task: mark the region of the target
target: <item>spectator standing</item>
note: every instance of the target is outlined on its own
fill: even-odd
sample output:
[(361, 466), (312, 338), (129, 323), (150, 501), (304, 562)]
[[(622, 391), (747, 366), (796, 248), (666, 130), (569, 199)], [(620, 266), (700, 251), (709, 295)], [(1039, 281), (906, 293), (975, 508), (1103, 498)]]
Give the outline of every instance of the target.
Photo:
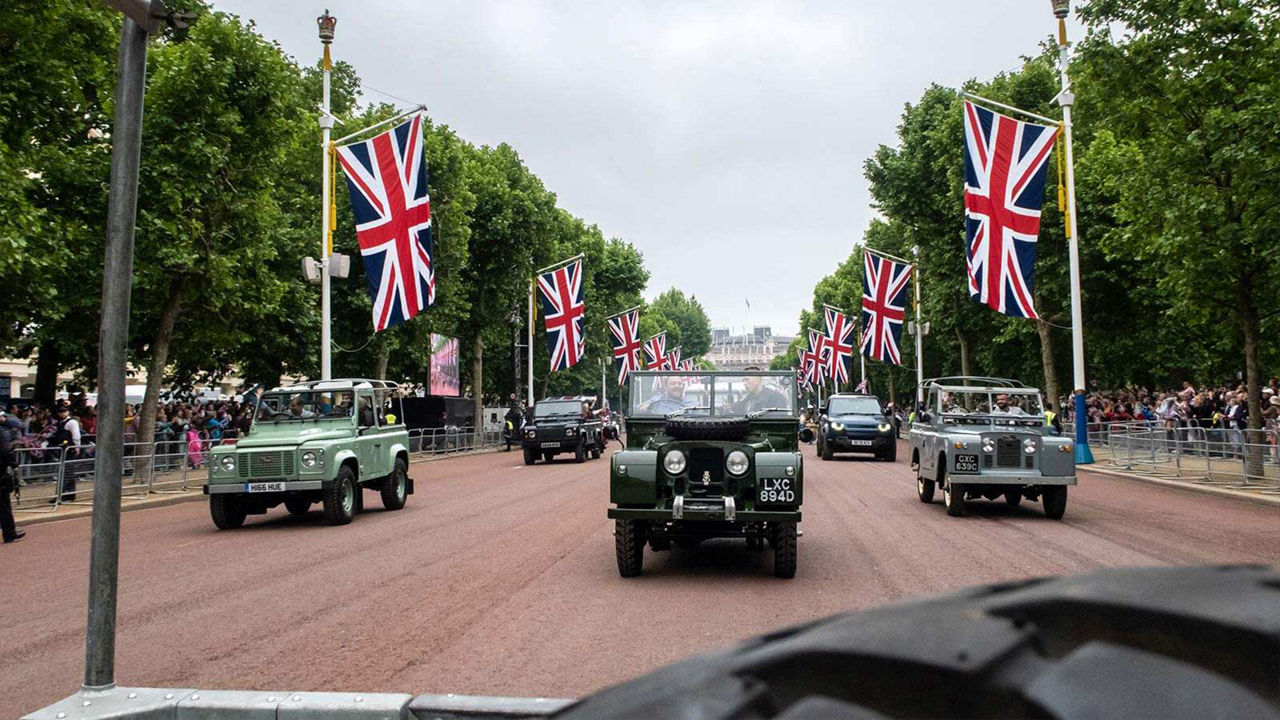
[(12, 543), (24, 537), (25, 532), (17, 529), (12, 509), (11, 494), (17, 489), (18, 485), (14, 470), (17, 465), (16, 455), (13, 451), (13, 444), (17, 440), (20, 424), (17, 419), (0, 412), (0, 534), (5, 544)]
[(61, 502), (74, 502), (76, 498), (76, 473), (66, 471), (67, 462), (77, 458), (76, 452), (80, 443), (81, 433), (80, 424), (75, 418), (70, 416), (69, 407), (64, 404), (58, 406), (55, 414), (54, 431), (48, 440), (48, 447), (60, 449), (59, 458), (63, 466), (61, 489)]

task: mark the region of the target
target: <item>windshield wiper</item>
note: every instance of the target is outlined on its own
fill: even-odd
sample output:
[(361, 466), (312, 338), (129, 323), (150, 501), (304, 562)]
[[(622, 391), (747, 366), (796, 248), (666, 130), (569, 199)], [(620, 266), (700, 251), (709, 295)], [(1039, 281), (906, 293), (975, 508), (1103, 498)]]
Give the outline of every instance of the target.
[(747, 414), (746, 418), (753, 419), (766, 413), (775, 411), (782, 412), (791, 412), (791, 408), (772, 407), (768, 408), (764, 408), (753, 411)]
[(687, 411), (692, 410), (711, 410), (710, 406), (692, 406), (690, 407), (684, 407), (667, 414), (666, 415), (667, 418), (676, 417), (682, 415)]

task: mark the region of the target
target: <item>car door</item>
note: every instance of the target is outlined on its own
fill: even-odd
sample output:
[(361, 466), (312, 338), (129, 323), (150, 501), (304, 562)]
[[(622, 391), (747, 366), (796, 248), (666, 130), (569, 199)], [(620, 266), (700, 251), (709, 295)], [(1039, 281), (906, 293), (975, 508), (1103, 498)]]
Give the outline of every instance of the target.
[(377, 420), (377, 407), (372, 390), (357, 390), (357, 421), (358, 425), (357, 452), (361, 480), (379, 476), (377, 451), (382, 442)]

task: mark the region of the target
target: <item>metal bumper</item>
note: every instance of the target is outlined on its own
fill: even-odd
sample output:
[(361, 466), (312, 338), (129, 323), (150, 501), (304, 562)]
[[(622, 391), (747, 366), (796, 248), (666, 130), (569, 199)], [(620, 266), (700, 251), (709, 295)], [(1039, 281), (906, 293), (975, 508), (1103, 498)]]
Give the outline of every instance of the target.
[[(857, 452), (874, 452), (886, 449), (894, 444), (897, 440), (891, 435), (877, 435), (873, 437), (851, 437), (844, 435), (825, 438), (825, 442), (834, 450)], [(871, 445), (856, 445), (851, 443), (855, 440), (871, 440)]]
[[(205, 485), (203, 494), (246, 494), (246, 487), (248, 483), (242, 482), (222, 483)], [(302, 481), (284, 481), (284, 492), (299, 491), (311, 491), (323, 489), (324, 480), (304, 480)], [(253, 483), (268, 482), (281, 482), (269, 480), (257, 480)], [(259, 493), (263, 495), (269, 495), (273, 493)]]
[[(560, 440), (527, 440), (523, 441), (522, 447), (528, 449), (540, 452), (549, 451), (556, 452), (576, 450), (580, 443), (580, 436), (576, 436), (572, 438), (567, 438)], [(548, 444), (554, 443), (554, 446), (543, 447), (544, 442)]]
[(709, 510), (681, 507), (679, 515), (672, 509), (661, 509), (609, 508), (607, 516), (611, 519), (626, 519), (664, 521), (712, 521), (735, 522), (799, 522), (801, 518), (801, 511), (747, 511), (734, 509), (731, 516), (725, 509)]
[(1077, 485), (1077, 476), (1047, 476), (1012, 473), (1004, 474), (995, 474), (988, 470), (985, 474), (970, 474), (952, 473), (948, 474), (948, 480), (956, 485), (1011, 485), (1022, 486), (1027, 485), (1058, 486)]

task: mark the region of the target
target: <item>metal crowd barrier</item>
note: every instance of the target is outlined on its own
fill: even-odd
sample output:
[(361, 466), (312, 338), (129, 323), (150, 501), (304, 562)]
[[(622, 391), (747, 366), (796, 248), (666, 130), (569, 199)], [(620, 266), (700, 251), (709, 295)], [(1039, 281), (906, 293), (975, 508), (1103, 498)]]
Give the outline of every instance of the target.
[[(83, 445), (75, 448), (17, 446), (13, 449), (18, 462), (14, 472), (18, 483), (18, 496), (13, 507), (15, 513), (49, 513), (64, 505), (91, 506), (94, 489), (95, 447)], [(179, 439), (157, 441), (153, 443), (126, 443), (123, 462), (122, 498), (140, 498), (152, 494), (183, 494), (204, 484), (211, 448), (220, 444), (234, 444), (235, 437), (220, 440), (200, 439), (198, 446)], [(452, 427), (409, 431), (411, 457), (462, 453), (503, 444), (501, 432), (485, 431), (478, 443), (473, 427)]]

